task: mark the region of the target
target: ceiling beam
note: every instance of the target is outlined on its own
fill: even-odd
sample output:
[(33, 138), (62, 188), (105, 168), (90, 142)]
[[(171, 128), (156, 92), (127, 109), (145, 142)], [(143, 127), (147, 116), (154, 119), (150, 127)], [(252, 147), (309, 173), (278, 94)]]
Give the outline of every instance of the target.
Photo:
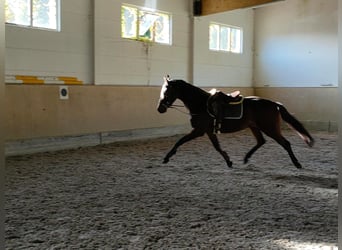
[[(251, 7), (258, 6), (275, 2), (279, 1), (283, 1), (281, 0), (200, 0), (201, 4), (201, 11), (200, 16), (213, 14), (238, 9)], [(199, 0), (195, 0), (195, 2), (197, 1)]]

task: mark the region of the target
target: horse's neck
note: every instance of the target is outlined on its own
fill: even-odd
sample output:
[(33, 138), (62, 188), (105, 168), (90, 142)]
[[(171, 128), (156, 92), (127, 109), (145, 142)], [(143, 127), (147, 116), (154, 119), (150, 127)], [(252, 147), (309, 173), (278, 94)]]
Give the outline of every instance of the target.
[(183, 91), (179, 98), (190, 111), (190, 113), (200, 113), (206, 111), (206, 106), (209, 95), (209, 94), (201, 89), (191, 85), (190, 87), (189, 85), (187, 91)]

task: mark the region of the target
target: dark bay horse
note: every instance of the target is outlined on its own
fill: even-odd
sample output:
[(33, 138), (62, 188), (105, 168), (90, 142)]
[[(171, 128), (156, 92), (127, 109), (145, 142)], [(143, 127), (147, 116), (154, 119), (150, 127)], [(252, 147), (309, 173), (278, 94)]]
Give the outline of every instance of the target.
[[(298, 120), (288, 112), (282, 104), (265, 99), (253, 96), (254, 97), (245, 97), (243, 103), (243, 116), (239, 119), (225, 119), (222, 121), (221, 132), (226, 133), (234, 132), (248, 128), (250, 128), (258, 143), (244, 156), (244, 163), (247, 163), (252, 154), (265, 143), (263, 133), (272, 138), (282, 146), (288, 153), (293, 163), (297, 168), (301, 168), (301, 165), (295, 156), (291, 148), (290, 142), (285, 139), (281, 133), (281, 119), (288, 123), (311, 148), (314, 144), (314, 140), (308, 132)], [(170, 80), (164, 77), (164, 83), (161, 90), (159, 103), (157, 108), (160, 113), (165, 113), (168, 108), (172, 107), (175, 100), (177, 99), (181, 100), (189, 111), (191, 117), (190, 121), (193, 129), (190, 133), (182, 137), (165, 156), (163, 163), (167, 163), (172, 156), (176, 153), (178, 147), (187, 142), (193, 139), (207, 134), (216, 150), (222, 155), (229, 167), (233, 166), (227, 153), (222, 150), (217, 137), (214, 133), (214, 117), (208, 111), (208, 100), (212, 94), (182, 80)]]

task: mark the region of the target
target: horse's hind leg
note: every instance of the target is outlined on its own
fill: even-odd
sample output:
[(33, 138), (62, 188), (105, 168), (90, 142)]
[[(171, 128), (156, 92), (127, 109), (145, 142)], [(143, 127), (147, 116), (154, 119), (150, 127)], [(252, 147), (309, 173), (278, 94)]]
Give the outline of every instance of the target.
[(295, 156), (292, 150), (290, 142), (283, 137), (280, 133), (270, 134), (265, 133), (272, 138), (282, 146), (288, 153), (293, 163), (297, 168), (301, 168), (302, 167), (298, 160)]
[(228, 166), (228, 167), (232, 167), (232, 162), (231, 162), (229, 157), (227, 153), (226, 152), (222, 150), (217, 137), (215, 134), (211, 133), (207, 133), (207, 134), (213, 145), (216, 150), (222, 155), (226, 162)]
[(254, 127), (250, 127), (251, 130), (257, 141), (257, 145), (256, 145), (248, 152), (244, 158), (244, 164), (246, 164), (247, 163), (249, 159), (252, 155), (257, 150), (264, 144), (265, 144), (265, 140), (260, 130), (260, 129)]

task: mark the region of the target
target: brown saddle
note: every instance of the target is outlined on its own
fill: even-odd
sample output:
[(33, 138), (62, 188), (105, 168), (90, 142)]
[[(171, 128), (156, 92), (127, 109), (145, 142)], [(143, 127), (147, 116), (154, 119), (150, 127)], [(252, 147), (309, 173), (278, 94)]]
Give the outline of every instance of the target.
[(226, 94), (220, 91), (213, 90), (209, 92), (211, 93), (211, 95), (208, 100), (207, 106), (208, 112), (210, 115), (216, 118), (218, 115), (218, 109), (219, 107), (222, 111), (223, 117), (225, 119), (241, 119), (243, 114), (243, 104), (244, 96), (240, 95), (240, 91), (235, 91), (229, 94)]
[(235, 105), (239, 104), (243, 101), (244, 97), (245, 96), (240, 95), (240, 91), (235, 91), (229, 94), (226, 94), (232, 99), (229, 102), (230, 105)]

